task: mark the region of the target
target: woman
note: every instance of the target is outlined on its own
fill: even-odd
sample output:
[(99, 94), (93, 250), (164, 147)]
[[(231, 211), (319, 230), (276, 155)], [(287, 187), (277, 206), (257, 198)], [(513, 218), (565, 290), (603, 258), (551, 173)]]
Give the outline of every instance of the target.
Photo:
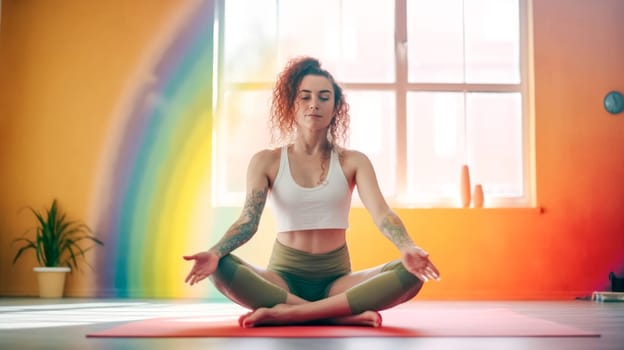
[[(375, 326), (381, 326), (381, 317), (378, 312), (409, 300), (415, 296), (426, 281), (439, 279), (439, 273), (425, 251), (414, 244), (399, 217), (389, 208), (379, 188), (374, 170), (368, 158), (362, 153), (342, 148), (338, 143), (344, 141), (349, 121), (348, 107), (341, 89), (328, 71), (322, 69), (317, 59), (306, 57), (290, 61), (280, 75), (273, 91), (272, 120), (283, 139), (292, 140), (280, 149), (260, 151), (253, 156), (248, 167), (246, 201), (240, 217), (210, 250), (183, 257), (195, 263), (185, 281), (193, 285), (209, 276), (218, 290), (235, 302), (253, 310), (239, 318), (242, 328), (271, 324), (297, 324), (311, 322)], [(379, 229), (401, 251), (401, 259), (360, 272), (351, 272), (346, 236), (351, 196), (356, 186), (361, 199)], [(249, 265), (230, 253), (255, 235), (269, 192), (275, 208), (278, 232), (268, 268), (262, 269)]]

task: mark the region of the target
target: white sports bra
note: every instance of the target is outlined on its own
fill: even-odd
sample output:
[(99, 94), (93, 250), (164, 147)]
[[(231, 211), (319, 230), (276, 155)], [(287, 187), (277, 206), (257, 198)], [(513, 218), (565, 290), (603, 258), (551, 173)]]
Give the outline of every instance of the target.
[(276, 217), (278, 232), (284, 232), (298, 230), (323, 229), (348, 229), (348, 218), (351, 202), (352, 193), (342, 170), (337, 152), (331, 151), (329, 170), (325, 181), (320, 185), (310, 188), (301, 186), (295, 182), (291, 174), (288, 158), (288, 149), (285, 145), (281, 150), (280, 166), (271, 190), (271, 197)]

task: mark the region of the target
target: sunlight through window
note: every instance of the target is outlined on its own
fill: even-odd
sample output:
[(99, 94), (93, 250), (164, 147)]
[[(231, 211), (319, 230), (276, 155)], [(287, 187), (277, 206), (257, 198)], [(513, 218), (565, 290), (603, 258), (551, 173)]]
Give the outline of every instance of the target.
[(476, 181), (482, 184), (490, 206), (526, 206), (531, 204), (530, 131), (527, 60), (527, 0), (402, 0), (381, 2), (374, 0), (321, 0), (313, 3), (303, 0), (231, 0), (221, 2), (223, 39), (218, 48), (222, 75), (218, 85), (217, 110), (215, 114), (214, 181), (214, 204), (219, 205), (243, 205), (246, 167), (252, 154), (271, 145), (267, 127), (271, 90), (277, 74), (290, 57), (305, 55), (316, 56), (343, 86), (351, 107), (352, 126), (349, 147), (366, 153), (374, 164), (382, 190), (393, 206), (454, 207), (458, 205), (459, 168), (468, 163)]

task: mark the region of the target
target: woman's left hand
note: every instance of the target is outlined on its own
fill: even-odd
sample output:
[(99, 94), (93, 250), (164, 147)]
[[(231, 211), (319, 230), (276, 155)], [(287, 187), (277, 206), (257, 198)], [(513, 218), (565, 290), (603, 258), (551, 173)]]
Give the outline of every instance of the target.
[(430, 261), (428, 253), (422, 249), (416, 246), (412, 246), (402, 250), (402, 262), (406, 269), (420, 279), (425, 282), (429, 280), (440, 280), (440, 273), (433, 263)]

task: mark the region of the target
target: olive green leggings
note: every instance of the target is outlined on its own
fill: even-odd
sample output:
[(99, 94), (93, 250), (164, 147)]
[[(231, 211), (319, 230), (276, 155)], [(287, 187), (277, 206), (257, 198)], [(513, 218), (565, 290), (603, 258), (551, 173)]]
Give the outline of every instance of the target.
[[(346, 246), (330, 253), (322, 254), (311, 254), (293, 249), (276, 242), (268, 269), (277, 272), (288, 285), (289, 291), (266, 280), (239, 258), (231, 254), (225, 256), (220, 260), (217, 270), (211, 277), (219, 290), (235, 302), (252, 309), (263, 307), (271, 307), (285, 302), (289, 292), (306, 300), (315, 301), (328, 297), (329, 291), (335, 280), (350, 272), (349, 254)], [(353, 315), (372, 310), (379, 311), (406, 301), (416, 295), (422, 286), (422, 281), (407, 271), (398, 259), (383, 266), (380, 273), (346, 291), (346, 296)]]

